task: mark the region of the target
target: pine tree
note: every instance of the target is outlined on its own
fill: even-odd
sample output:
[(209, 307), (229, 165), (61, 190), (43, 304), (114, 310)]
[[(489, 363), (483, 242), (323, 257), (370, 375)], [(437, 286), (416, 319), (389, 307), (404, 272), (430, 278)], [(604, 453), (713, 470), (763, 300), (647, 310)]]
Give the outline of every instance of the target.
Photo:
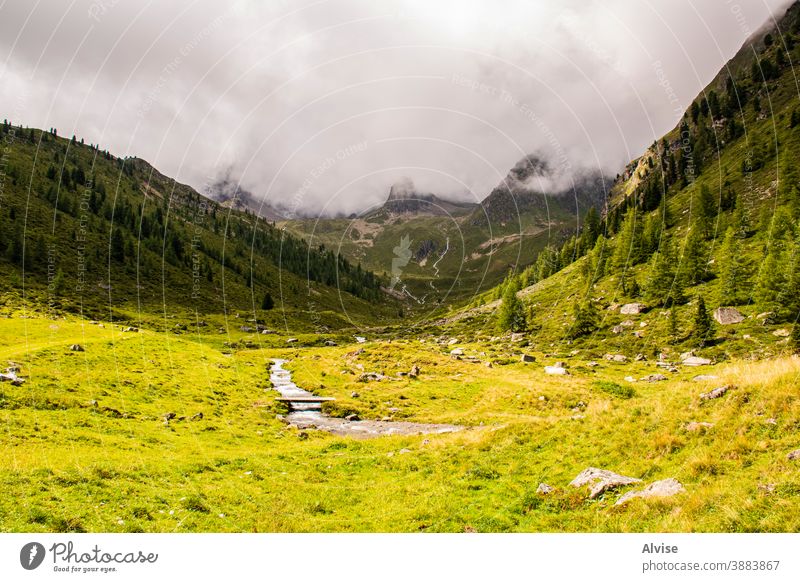
[(503, 293), (501, 306), (498, 311), (497, 326), (498, 330), (502, 332), (508, 331), (515, 332), (520, 332), (525, 331), (525, 315), (522, 303), (517, 296), (519, 289), (519, 282), (516, 277), (512, 277), (506, 285)]
[(789, 338), (789, 344), (792, 349), (795, 353), (800, 353), (800, 322), (795, 321), (791, 334)]
[(712, 320), (706, 307), (705, 300), (701, 294), (697, 299), (697, 308), (694, 321), (694, 326), (692, 335), (694, 339), (700, 347), (704, 346), (712, 331)]
[(269, 292), (264, 295), (261, 306), (262, 310), (269, 310), (273, 309), (274, 305), (274, 301)]
[(713, 233), (714, 227), (714, 219), (718, 212), (717, 202), (708, 186), (704, 184), (700, 189), (693, 211), (695, 217), (694, 224), (698, 226), (706, 239), (710, 238)]
[(669, 316), (669, 329), (670, 343), (675, 344), (678, 342), (680, 332), (678, 323), (676, 306), (674, 304), (670, 307)]
[(694, 286), (700, 283), (706, 278), (707, 272), (707, 262), (705, 246), (699, 229), (696, 225), (690, 229), (685, 241), (680, 263), (680, 269), (679, 276), (686, 285)]
[(574, 339), (589, 334), (597, 329), (599, 316), (596, 307), (590, 300), (582, 304), (577, 301), (573, 307), (573, 313), (574, 321), (569, 334), (569, 338)]
[(116, 227), (113, 231), (110, 242), (110, 254), (112, 259), (118, 262), (123, 262), (125, 258), (125, 253), (124, 238), (120, 228)]
[(681, 280), (676, 275), (676, 261), (671, 241), (665, 240), (660, 248), (653, 256), (650, 262), (648, 277), (645, 289), (645, 296), (656, 305), (670, 305), (674, 302), (683, 302)]
[(737, 238), (735, 228), (732, 226), (727, 229), (718, 260), (720, 281), (718, 303), (720, 305), (738, 305), (742, 300), (742, 293), (745, 281), (744, 262)]
[(778, 311), (779, 307), (779, 296), (786, 282), (785, 277), (784, 262), (782, 254), (774, 245), (770, 245), (771, 247), (762, 263), (755, 289), (755, 299), (761, 305), (763, 309), (771, 311)]

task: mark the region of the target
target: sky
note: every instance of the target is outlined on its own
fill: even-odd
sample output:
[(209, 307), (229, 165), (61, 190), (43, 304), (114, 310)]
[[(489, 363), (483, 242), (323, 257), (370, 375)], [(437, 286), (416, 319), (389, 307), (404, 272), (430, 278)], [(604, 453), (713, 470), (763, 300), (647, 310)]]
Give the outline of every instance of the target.
[(311, 215), (360, 212), (384, 202), (391, 185), (408, 177), (420, 191), (460, 200), (481, 201), (525, 154), (538, 153), (563, 175), (592, 168), (614, 175), (677, 122), (685, 108), (751, 34), (782, 13), (787, 0), (236, 0), (229, 2), (202, 0), (169, 2), (117, 0), (0, 0), (0, 100), (3, 117), (23, 126), (58, 129), (59, 135), (79, 137), (117, 155), (142, 157), (163, 172), (204, 192), (223, 176), (271, 205)]

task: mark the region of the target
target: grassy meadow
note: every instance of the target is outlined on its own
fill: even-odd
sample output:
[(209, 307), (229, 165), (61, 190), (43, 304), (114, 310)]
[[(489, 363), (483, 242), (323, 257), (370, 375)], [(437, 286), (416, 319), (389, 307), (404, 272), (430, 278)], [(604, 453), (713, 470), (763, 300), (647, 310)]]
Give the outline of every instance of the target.
[[(800, 470), (786, 455), (798, 447), (800, 359), (785, 357), (758, 362), (738, 361), (670, 373), (668, 381), (628, 383), (624, 376), (643, 377), (658, 371), (652, 362), (614, 363), (599, 359), (593, 367), (579, 355), (566, 359), (570, 376), (547, 376), (542, 367), (553, 359), (533, 351), (536, 363), (519, 362), (520, 348), (506, 341), (451, 345), (427, 335), (421, 339), (370, 338), (364, 343), (324, 347), (319, 336), (301, 336), (287, 348), (286, 335), (248, 336), (241, 331), (217, 333), (217, 324), (179, 335), (148, 330), (123, 333), (120, 325), (82, 320), (15, 316), (0, 319), (0, 360), (17, 363), (27, 381), (21, 387), (0, 383), (0, 485), (9, 494), (0, 498), (0, 530), (7, 532), (215, 532), (378, 531), (382, 532), (617, 531), (798, 531)], [(462, 424), (468, 429), (448, 435), (395, 436), (361, 440), (286, 427), (266, 372), (272, 357), (287, 358), (298, 385), (335, 399), (330, 414)], [(687, 492), (662, 500), (634, 500), (621, 508), (612, 506), (622, 491), (610, 492), (593, 501), (567, 484), (589, 465), (652, 481), (675, 476)], [(736, 385), (723, 398), (701, 402), (699, 394), (722, 384)], [(387, 380), (359, 382), (362, 372), (384, 372)], [(713, 428), (694, 432), (685, 430), (689, 422), (713, 422)], [(557, 488), (550, 496), (535, 493), (540, 481)], [(696, 374), (715, 374), (717, 381), (692, 381)], [(463, 347), (466, 359), (452, 359), (449, 350)], [(419, 377), (397, 376), (418, 364)], [(253, 347), (233, 350), (230, 343)], [(85, 351), (70, 351), (77, 342)]]

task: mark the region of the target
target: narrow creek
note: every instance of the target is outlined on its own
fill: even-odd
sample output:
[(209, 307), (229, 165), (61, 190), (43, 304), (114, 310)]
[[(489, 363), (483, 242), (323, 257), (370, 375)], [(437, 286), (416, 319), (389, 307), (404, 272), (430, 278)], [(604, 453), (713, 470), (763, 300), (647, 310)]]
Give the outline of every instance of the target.
[(322, 411), (322, 401), (314, 394), (297, 386), (292, 380), (291, 372), (282, 367), (288, 360), (280, 359), (273, 359), (270, 369), (270, 379), (274, 388), (288, 404), (290, 411), (286, 418), (287, 423), (300, 429), (317, 428), (337, 435), (361, 438), (370, 438), (387, 435), (437, 434), (455, 432), (465, 428), (459, 425), (419, 423), (400, 421), (380, 421), (366, 420), (350, 421), (325, 415)]

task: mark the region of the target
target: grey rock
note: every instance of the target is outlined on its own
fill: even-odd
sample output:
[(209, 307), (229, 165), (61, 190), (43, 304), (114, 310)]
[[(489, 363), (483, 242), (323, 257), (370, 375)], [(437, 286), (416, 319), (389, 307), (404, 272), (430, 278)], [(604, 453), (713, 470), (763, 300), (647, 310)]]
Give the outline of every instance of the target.
[(716, 399), (721, 397), (725, 395), (733, 386), (729, 385), (725, 385), (714, 389), (707, 393), (700, 394), (701, 400), (707, 400)]
[(617, 334), (619, 334), (623, 332), (624, 331), (624, 327), (620, 325), (616, 325), (611, 329), (612, 333)]
[(85, 351), (84, 347), (78, 344), (73, 344), (70, 346), (70, 350), (76, 352), (83, 352)]
[(537, 489), (537, 493), (539, 494), (546, 495), (553, 492), (554, 488), (551, 486), (543, 482), (538, 485)]
[(202, 412), (198, 412), (191, 416), (190, 420), (194, 421), (198, 421), (203, 419), (204, 418), (204, 414)]
[(641, 314), (646, 308), (645, 304), (639, 303), (631, 303), (623, 305), (620, 309), (620, 314), (627, 315), (632, 315)]
[(790, 336), (790, 332), (788, 329), (782, 328), (772, 332), (772, 335), (779, 337), (785, 338)]
[(360, 419), (359, 415), (355, 414), (350, 414), (345, 417), (345, 420), (350, 422), (359, 421), (360, 421)]
[(286, 341), (286, 343), (295, 343), (299, 340), (296, 338), (288, 338)]
[(599, 496), (606, 491), (617, 487), (639, 483), (641, 479), (624, 476), (607, 470), (590, 467), (580, 473), (569, 485), (576, 487), (591, 486), (589, 498), (593, 499)]
[(719, 307), (713, 311), (713, 317), (720, 325), (728, 325), (737, 324), (742, 322), (746, 319), (738, 310), (732, 307)]
[(685, 366), (698, 366), (709, 365), (712, 363), (710, 359), (696, 356), (690, 356), (682, 360), (682, 364)]
[(685, 492), (685, 488), (680, 482), (673, 478), (663, 479), (652, 483), (640, 491), (630, 491), (621, 496), (614, 505), (622, 505), (634, 498), (659, 498), (670, 497), (680, 493)]
[(549, 375), (569, 375), (569, 372), (565, 368), (558, 366), (545, 366), (544, 369), (545, 373)]
[(331, 340), (326, 340), (324, 343), (325, 346), (330, 347), (334, 347), (337, 345), (336, 342), (335, 342)]
[(641, 379), (644, 381), (651, 382), (664, 381), (668, 380), (666, 376), (662, 374), (651, 374)]
[(714, 375), (705, 375), (701, 374), (693, 377), (692, 380), (697, 382), (710, 381), (718, 379), (718, 377)]
[(787, 459), (790, 460), (800, 460), (800, 449), (798, 449), (791, 452), (787, 455)]
[(531, 362), (535, 362), (535, 358), (533, 356), (526, 354), (522, 354), (521, 357), (521, 362), (527, 363)]

